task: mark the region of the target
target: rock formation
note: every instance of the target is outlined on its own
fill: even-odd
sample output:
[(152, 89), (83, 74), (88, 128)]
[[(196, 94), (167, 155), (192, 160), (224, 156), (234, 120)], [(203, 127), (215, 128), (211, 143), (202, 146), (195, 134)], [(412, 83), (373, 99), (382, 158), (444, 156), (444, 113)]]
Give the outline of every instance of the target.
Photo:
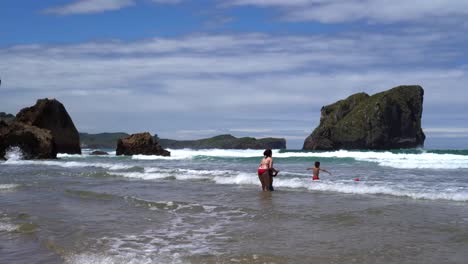
[(359, 93), (330, 105), (322, 107), (321, 112), (320, 123), (310, 136), (306, 138), (303, 146), (303, 150), (326, 150), (349, 149), (387, 149), (412, 148), (424, 145), (425, 136), (421, 127), (424, 89), (420, 86), (414, 85), (412, 86), (401, 86), (370, 96), (365, 93)]
[(92, 152), (91, 151), (90, 155), (108, 155), (108, 153), (104, 151), (96, 150)]
[(23, 159), (49, 159), (56, 158), (57, 152), (53, 136), (49, 130), (44, 129), (18, 122), (15, 122), (7, 127), (0, 128), (0, 158), (4, 160), (7, 150), (13, 147), (19, 147), (22, 152)]
[(21, 148), (23, 159), (45, 159), (56, 158), (57, 153), (82, 154), (79, 141), (78, 133), (73, 123), (64, 106), (56, 100), (42, 99), (37, 101), (36, 105), (21, 110), (16, 117), (2, 113), (0, 117), (0, 158), (4, 159), (6, 151), (10, 148), (17, 147)]
[(144, 133), (133, 134), (125, 138), (119, 139), (117, 143), (116, 155), (135, 155), (140, 154), (147, 155), (151, 155), (170, 156), (170, 152), (164, 149), (159, 145), (158, 141), (153, 138), (150, 133), (146, 132)]
[(39, 99), (34, 106), (22, 109), (16, 116), (16, 122), (19, 122), (49, 130), (54, 138), (57, 150), (60, 153), (77, 154), (81, 154), (80, 141), (78, 132), (72, 120), (68, 114), (64, 106), (58, 101), (54, 99), (51, 100), (47, 99)]
[(196, 140), (180, 140), (160, 139), (160, 143), (164, 148), (179, 149), (183, 148), (202, 149), (212, 149), (214, 148), (225, 149), (286, 149), (286, 140), (282, 138), (269, 138), (257, 139), (250, 137), (237, 138), (231, 135), (220, 135), (211, 138)]

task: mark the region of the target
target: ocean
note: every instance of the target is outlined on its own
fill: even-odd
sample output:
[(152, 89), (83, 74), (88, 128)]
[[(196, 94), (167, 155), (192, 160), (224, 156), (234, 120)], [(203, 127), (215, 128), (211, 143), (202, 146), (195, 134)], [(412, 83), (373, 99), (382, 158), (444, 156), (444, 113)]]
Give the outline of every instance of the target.
[[(281, 171), (274, 179), (275, 192), (262, 192), (256, 172), (263, 150), (183, 150), (171, 150), (171, 157), (148, 156), (138, 155), (123, 157), (112, 152), (107, 156), (92, 156), (89, 149), (82, 155), (60, 154), (58, 160), (22, 160), (19, 150), (11, 150), (8, 161), (0, 161), (0, 263), (289, 263), (467, 263), (468, 256), (468, 150), (435, 150), (421, 149), (386, 151), (337, 151), (321, 152), (285, 150), (273, 150), (274, 166)], [(311, 171), (305, 170), (317, 161), (333, 175), (322, 173), (319, 181), (311, 181)]]

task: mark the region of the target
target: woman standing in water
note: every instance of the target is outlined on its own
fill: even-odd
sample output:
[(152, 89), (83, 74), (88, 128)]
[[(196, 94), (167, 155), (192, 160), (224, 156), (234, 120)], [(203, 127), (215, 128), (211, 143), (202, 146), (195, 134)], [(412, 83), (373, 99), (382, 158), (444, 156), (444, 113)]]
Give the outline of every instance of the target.
[(260, 163), (258, 170), (258, 176), (262, 186), (262, 190), (265, 191), (273, 191), (273, 185), (272, 187), (273, 179), (273, 174), (275, 177), (278, 172), (277, 170), (273, 168), (272, 150), (270, 149), (266, 149), (263, 154), (264, 156)]

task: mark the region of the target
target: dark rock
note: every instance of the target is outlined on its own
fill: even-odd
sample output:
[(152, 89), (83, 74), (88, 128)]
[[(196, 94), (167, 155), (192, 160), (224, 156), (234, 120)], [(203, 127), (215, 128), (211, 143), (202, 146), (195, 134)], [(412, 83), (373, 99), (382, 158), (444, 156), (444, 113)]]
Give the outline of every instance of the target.
[(4, 122), (6, 121), (0, 120), (0, 129), (8, 126), (8, 123)]
[(20, 147), (24, 159), (51, 159), (56, 158), (57, 152), (53, 136), (49, 130), (40, 128), (22, 123), (15, 122), (7, 127), (0, 128), (0, 158), (5, 159), (5, 155), (7, 150), (12, 147)]
[(119, 139), (117, 143), (116, 155), (135, 155), (139, 154), (146, 155), (151, 155), (170, 156), (170, 152), (164, 149), (159, 145), (158, 141), (153, 138), (150, 133), (146, 132), (144, 133), (133, 134), (125, 138)]
[(54, 99), (51, 100), (47, 99), (39, 99), (34, 106), (22, 109), (16, 116), (16, 122), (21, 122), (30, 125), (49, 130), (54, 138), (58, 153), (81, 154), (80, 141), (78, 132), (72, 120), (68, 114), (64, 106), (58, 101)]
[(91, 151), (90, 155), (108, 155), (108, 153), (104, 151), (101, 151), (97, 150), (92, 152)]
[(421, 127), (424, 89), (420, 86), (401, 86), (370, 96), (364, 93), (359, 93), (330, 105), (322, 107), (321, 112), (320, 124), (305, 141), (303, 146), (303, 150), (326, 150), (349, 149), (388, 149), (411, 148), (423, 146), (425, 137)]
[(0, 123), (4, 122), (2, 123), (6, 124), (10, 124), (14, 121), (15, 117), (14, 115), (5, 113), (6, 112), (0, 112)]
[(186, 148), (197, 149), (212, 149), (214, 148), (223, 149), (286, 149), (286, 140), (282, 138), (269, 138), (257, 139), (250, 137), (237, 138), (231, 135), (220, 135), (211, 138), (196, 140), (182, 140), (160, 139), (159, 141), (161, 145), (165, 148), (178, 149)]

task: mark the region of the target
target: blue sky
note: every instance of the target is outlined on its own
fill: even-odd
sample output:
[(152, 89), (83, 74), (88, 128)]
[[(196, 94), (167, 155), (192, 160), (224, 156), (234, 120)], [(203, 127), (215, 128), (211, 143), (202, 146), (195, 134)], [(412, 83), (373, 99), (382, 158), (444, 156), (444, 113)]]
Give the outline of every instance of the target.
[(23, 1), (3, 0), (0, 4), (0, 101), (1, 111), (16, 113), (22, 108), (33, 104), (37, 98), (56, 98), (64, 103), (80, 131), (93, 133), (124, 131), (130, 133), (148, 131), (166, 138), (193, 139), (228, 133), (236, 136), (285, 137), (290, 148), (300, 148), (305, 138), (318, 125), (320, 108), (357, 92), (375, 93), (403, 84), (420, 84), (425, 90), (423, 124), (428, 143), (448, 139), (458, 142), (468, 142), (467, 108), (468, 54), (468, 1), (338, 0), (201, 0), (63, 0)]

